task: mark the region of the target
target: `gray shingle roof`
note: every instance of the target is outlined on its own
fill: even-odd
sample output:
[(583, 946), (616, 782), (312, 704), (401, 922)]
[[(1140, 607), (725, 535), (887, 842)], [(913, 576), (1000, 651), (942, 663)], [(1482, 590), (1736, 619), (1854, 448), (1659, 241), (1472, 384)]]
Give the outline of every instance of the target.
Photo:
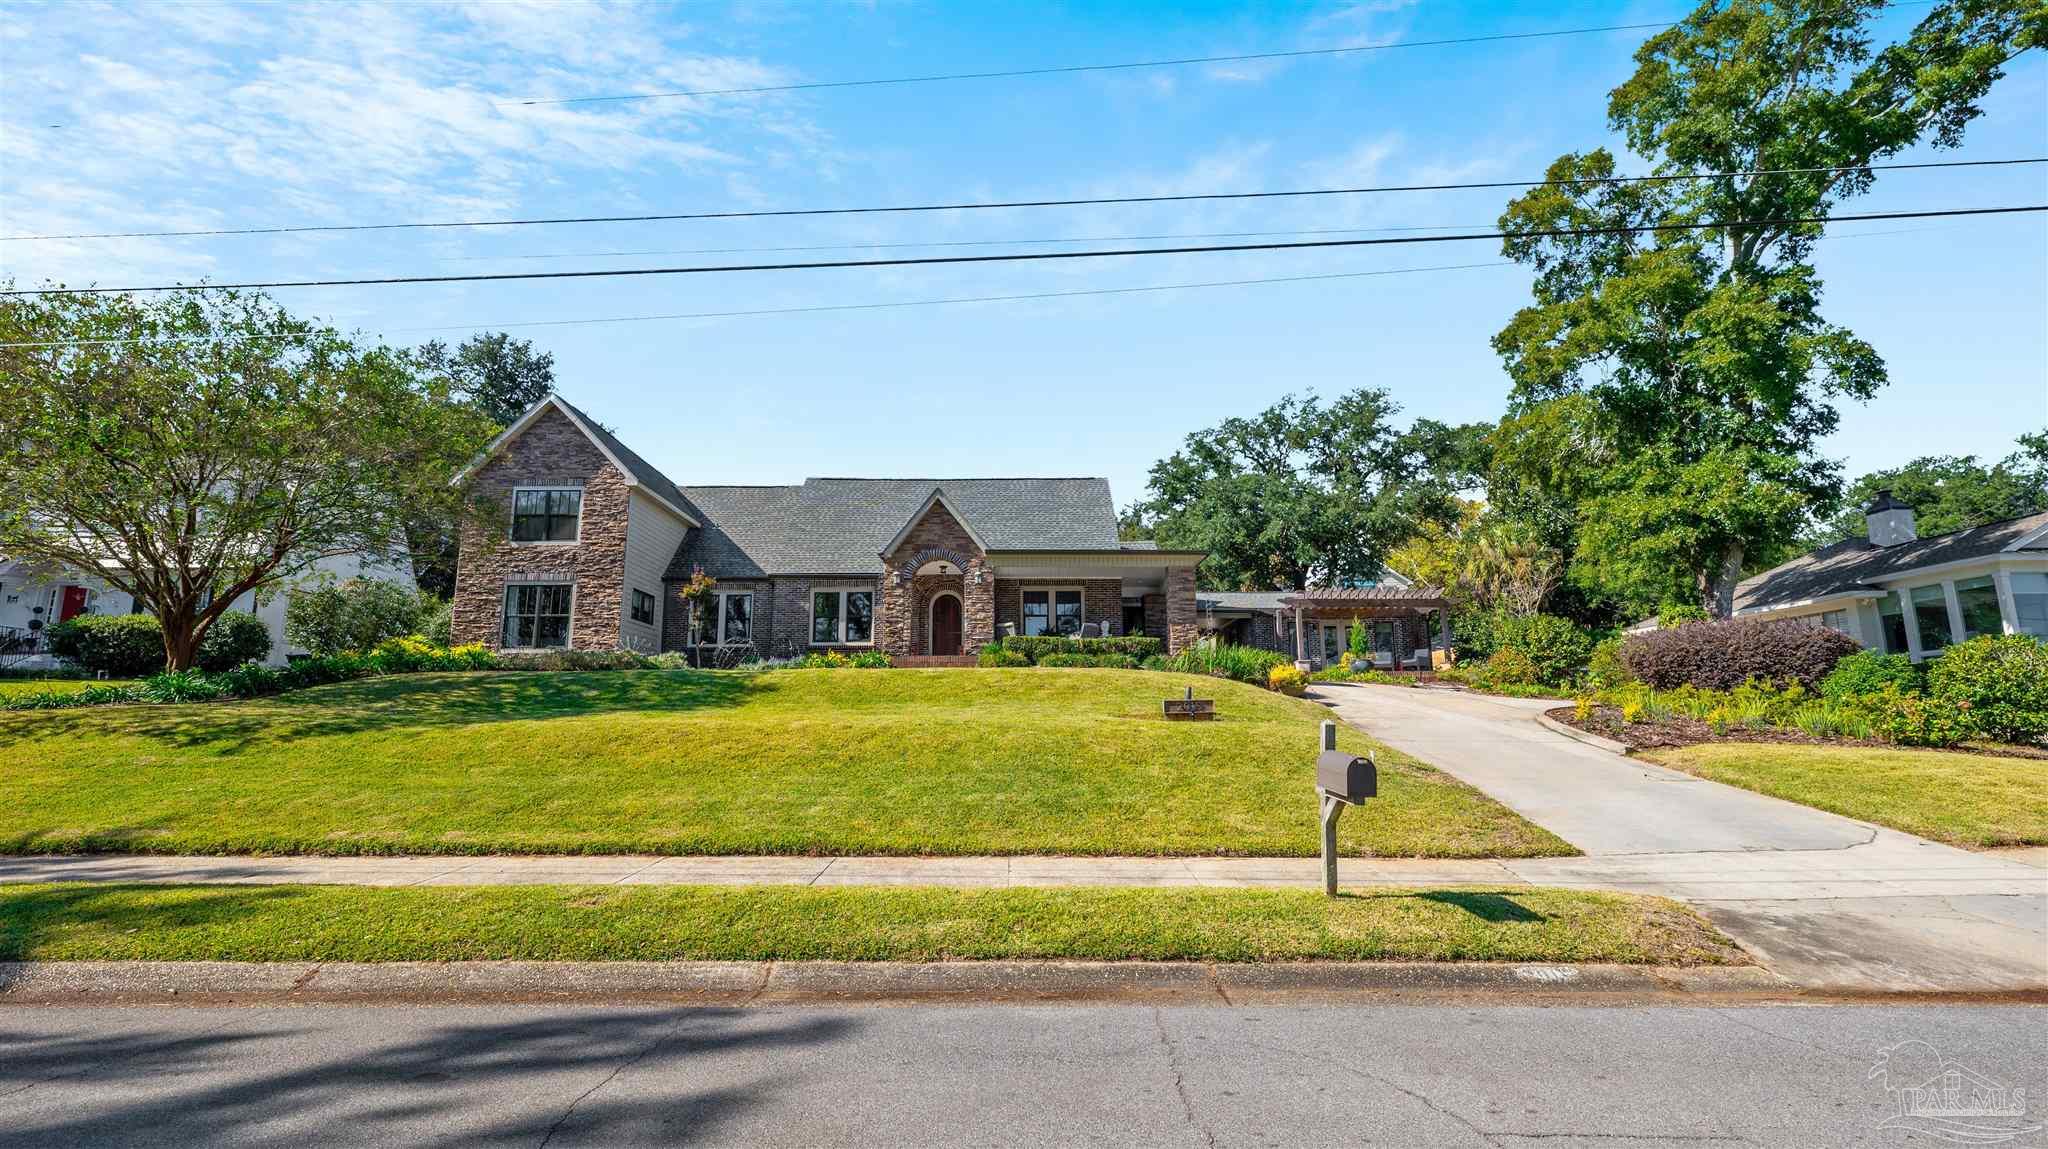
[(1281, 600), (1294, 594), (1289, 591), (1233, 592), (1198, 591), (1196, 597), (1197, 610), (1203, 612), (1222, 610), (1242, 610), (1257, 611), (1278, 609), (1281, 605)]
[(680, 492), (707, 525), (691, 532), (669, 567), (670, 577), (686, 577), (695, 566), (716, 578), (806, 574), (880, 574), (880, 553), (936, 489), (945, 496), (992, 551), (1119, 550), (1116, 517), (1107, 480), (1095, 478), (902, 479), (812, 478), (797, 486), (737, 487), (684, 487)]
[[(1845, 593), (1873, 590), (1875, 583), (1901, 577), (1915, 569), (1996, 554), (2028, 534), (2048, 525), (2048, 512), (1942, 534), (1883, 548), (1875, 547), (1864, 538), (1842, 541), (1809, 553), (1739, 583), (1735, 596), (1736, 611), (1751, 611)], [(2039, 541), (2027, 549), (2048, 549), (2048, 541)]]
[(679, 487), (658, 469), (638, 455), (589, 415), (556, 394), (554, 399), (581, 421), (595, 438), (624, 465), (636, 482), (693, 517), (703, 519)]

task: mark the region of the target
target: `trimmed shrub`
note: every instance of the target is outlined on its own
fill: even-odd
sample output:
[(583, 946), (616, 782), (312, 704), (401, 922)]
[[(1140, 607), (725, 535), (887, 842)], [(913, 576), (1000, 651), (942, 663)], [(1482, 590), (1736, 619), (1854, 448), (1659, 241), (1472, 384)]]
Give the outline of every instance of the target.
[(271, 651), (272, 637), (268, 626), (256, 615), (230, 610), (214, 620), (201, 640), (195, 658), (197, 668), (214, 674), (267, 656)]
[(1524, 656), (1535, 667), (1536, 677), (1533, 681), (1547, 684), (1563, 684), (1572, 681), (1587, 664), (1593, 648), (1592, 640), (1581, 628), (1563, 617), (1544, 614), (1503, 616), (1493, 625), (1498, 651), (1514, 651)]
[(656, 665), (645, 655), (625, 650), (599, 651), (575, 650), (553, 650), (549, 651), (497, 655), (494, 662), (497, 669), (521, 671), (588, 671), (654, 669)]
[(1586, 680), (1589, 687), (1596, 692), (1618, 689), (1629, 684), (1633, 679), (1622, 657), (1621, 649), (1625, 640), (1623, 636), (1613, 636), (1601, 641), (1594, 646), (1588, 660)]
[(1054, 653), (1042, 656), (1036, 664), (1041, 667), (1056, 668), (1099, 668), (1138, 669), (1139, 660), (1127, 654), (1104, 653), (1100, 654)]
[(1308, 678), (1299, 668), (1288, 662), (1272, 667), (1268, 673), (1266, 685), (1269, 689), (1291, 696), (1302, 696), (1305, 692)]
[(1854, 696), (1878, 693), (1888, 684), (1903, 694), (1920, 694), (1924, 685), (1922, 671), (1904, 654), (1886, 654), (1873, 650), (1862, 650), (1842, 658), (1820, 684), (1820, 693), (1828, 699), (1839, 700)]
[(161, 631), (155, 617), (145, 614), (125, 615), (82, 615), (55, 625), (49, 629), (48, 640), (52, 653), (90, 672), (104, 672), (110, 677), (138, 677), (161, 671), (166, 661)]
[(2033, 743), (2048, 735), (2048, 642), (2026, 635), (1984, 636), (1947, 647), (1927, 671), (1927, 694), (1933, 704), (1958, 710), (1969, 726), (1984, 737), (2015, 743)]
[(1100, 638), (1079, 638), (1055, 635), (1013, 636), (1001, 638), (999, 645), (1012, 652), (1024, 655), (1032, 664), (1040, 663), (1044, 656), (1052, 654), (1126, 655), (1139, 660), (1162, 653), (1161, 639), (1144, 636), (1115, 636)]
[(452, 602), (436, 602), (423, 611), (418, 622), (418, 634), (436, 646), (447, 647), (452, 646)]
[(1264, 687), (1271, 667), (1292, 661), (1279, 653), (1258, 648), (1225, 644), (1197, 644), (1166, 660), (1163, 669), (1175, 672), (1216, 676)]
[(338, 583), (326, 582), (287, 589), (285, 636), (289, 644), (317, 656), (370, 650), (386, 640), (420, 632), (425, 612), (437, 605), (411, 588), (389, 580), (355, 578)]
[(834, 651), (808, 653), (794, 660), (790, 665), (797, 669), (887, 668), (892, 665), (887, 654), (880, 651), (865, 651), (850, 653)]
[[(161, 629), (154, 616), (145, 614), (122, 615), (83, 615), (51, 627), (49, 639), (52, 652), (90, 672), (105, 672), (110, 677), (141, 677), (164, 670), (166, 661)], [(203, 637), (194, 660), (198, 668), (216, 673), (268, 655), (271, 648), (271, 633), (262, 620), (251, 614), (231, 610), (215, 619)]]
[(1630, 637), (1622, 647), (1622, 659), (1632, 676), (1660, 690), (1689, 685), (1702, 689), (1729, 690), (1752, 679), (1779, 684), (1799, 683), (1811, 689), (1829, 674), (1840, 660), (1860, 650), (1858, 644), (1842, 632), (1797, 621), (1753, 621), (1732, 619), (1697, 623)]
[(1974, 727), (1967, 711), (1954, 706), (1899, 691), (1896, 686), (1888, 684), (1875, 693), (1850, 697), (1842, 705), (1867, 720), (1870, 732), (1878, 738), (1901, 745), (1939, 747), (1952, 746), (1971, 736)]
[(1487, 659), (1473, 672), (1473, 679), (1481, 686), (1524, 686), (1537, 684), (1540, 680), (1540, 673), (1536, 663), (1526, 653), (1514, 648), (1503, 648)]
[(977, 665), (986, 668), (1025, 667), (1032, 665), (1031, 658), (1020, 651), (1011, 650), (1001, 643), (994, 643), (982, 646), (977, 657)]

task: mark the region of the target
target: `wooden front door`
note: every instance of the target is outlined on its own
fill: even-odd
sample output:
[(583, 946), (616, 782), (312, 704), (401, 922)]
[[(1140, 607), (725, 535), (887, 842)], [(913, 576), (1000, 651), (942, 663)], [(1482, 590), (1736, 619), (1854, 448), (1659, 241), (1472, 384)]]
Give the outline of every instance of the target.
[(959, 655), (962, 649), (962, 617), (960, 599), (947, 593), (938, 597), (932, 602), (931, 615), (930, 653), (934, 655)]

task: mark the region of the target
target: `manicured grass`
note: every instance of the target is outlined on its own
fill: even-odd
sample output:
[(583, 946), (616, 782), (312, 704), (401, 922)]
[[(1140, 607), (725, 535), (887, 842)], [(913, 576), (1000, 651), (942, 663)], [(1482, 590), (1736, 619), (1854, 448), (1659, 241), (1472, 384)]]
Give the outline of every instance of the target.
[[(363, 680), (242, 703), (107, 707), (0, 715), (0, 852), (77, 851), (375, 853), (1175, 854), (1313, 855), (1319, 847), (1312, 773), (1321, 707), (1232, 682), (1139, 671), (1021, 669), (430, 674)], [(1450, 777), (1382, 749), (1381, 799), (1344, 819), (1342, 849), (1353, 855), (1464, 857), (1571, 854), (1571, 847)], [(1168, 723), (1159, 703), (1190, 686), (1218, 701), (1219, 722)], [(1363, 753), (1368, 741), (1347, 729), (1341, 744)]]
[(32, 695), (75, 692), (90, 686), (107, 686), (118, 687), (132, 685), (135, 680), (110, 680), (54, 679), (0, 679), (0, 704)]
[(1648, 759), (1704, 777), (1959, 846), (1982, 847), (2048, 844), (2048, 760), (1905, 748), (1720, 742), (1652, 752)]
[(1741, 952), (1688, 910), (1661, 898), (1545, 889), (1377, 890), (1333, 899), (1302, 891), (1095, 888), (958, 890), (929, 887), (522, 887), (412, 888), (49, 884), (0, 886), (0, 960), (448, 961), (455, 960), (916, 960), (1028, 958), (1207, 960), (1369, 959), (1740, 964)]

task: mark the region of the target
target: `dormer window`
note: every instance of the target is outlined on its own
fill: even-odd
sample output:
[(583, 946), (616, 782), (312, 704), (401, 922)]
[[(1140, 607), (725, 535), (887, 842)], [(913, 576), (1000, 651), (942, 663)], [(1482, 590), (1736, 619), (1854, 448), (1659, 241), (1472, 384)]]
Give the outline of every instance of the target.
[(576, 488), (519, 488), (513, 492), (513, 516), (511, 537), (513, 542), (575, 542), (578, 536), (582, 490)]

